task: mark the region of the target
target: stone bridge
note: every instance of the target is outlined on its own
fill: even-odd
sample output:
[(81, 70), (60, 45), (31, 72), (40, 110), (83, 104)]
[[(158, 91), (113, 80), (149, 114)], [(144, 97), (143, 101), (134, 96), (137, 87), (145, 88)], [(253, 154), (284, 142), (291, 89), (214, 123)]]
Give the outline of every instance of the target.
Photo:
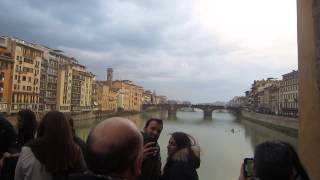
[(204, 117), (205, 119), (212, 118), (212, 113), (214, 110), (221, 109), (226, 109), (234, 112), (238, 114), (239, 112), (240, 114), (241, 110), (239, 107), (229, 107), (213, 105), (199, 104), (192, 105), (182, 104), (157, 104), (159, 105), (144, 104), (142, 107), (143, 110), (147, 109), (151, 107), (159, 107), (163, 109), (167, 109), (168, 111), (168, 116), (176, 116), (177, 111), (182, 108), (186, 107), (197, 108), (202, 110), (204, 114)]

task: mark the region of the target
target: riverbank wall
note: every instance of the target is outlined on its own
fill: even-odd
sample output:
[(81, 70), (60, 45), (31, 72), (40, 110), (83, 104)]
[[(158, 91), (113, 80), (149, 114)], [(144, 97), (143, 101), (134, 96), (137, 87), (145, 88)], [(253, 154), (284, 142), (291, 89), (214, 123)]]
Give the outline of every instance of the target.
[(265, 114), (258, 113), (245, 111), (241, 111), (241, 117), (253, 122), (260, 124), (264, 126), (272, 128), (286, 133), (291, 136), (296, 137), (298, 137), (298, 129), (299, 125), (298, 118), (296, 118), (280, 116)]
[[(79, 121), (90, 120), (94, 119), (95, 120), (103, 120), (111, 117), (115, 117), (120, 116), (120, 117), (124, 116), (128, 116), (141, 113), (142, 112), (134, 111), (126, 111), (120, 112), (102, 111), (93, 111), (89, 112), (73, 113), (64, 113), (68, 119), (70, 117), (75, 121)], [(17, 115), (12, 115), (8, 116), (5, 116), (13, 126), (16, 126), (17, 122)], [(44, 115), (46, 113), (37, 113), (36, 116), (37, 120), (40, 121)]]

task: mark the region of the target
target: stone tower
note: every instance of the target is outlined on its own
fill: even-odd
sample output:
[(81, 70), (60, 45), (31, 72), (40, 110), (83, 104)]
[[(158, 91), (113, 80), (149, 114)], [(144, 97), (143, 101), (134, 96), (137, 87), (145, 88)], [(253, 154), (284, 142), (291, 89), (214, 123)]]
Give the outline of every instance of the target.
[(112, 86), (113, 73), (113, 69), (111, 68), (107, 68), (107, 82), (109, 86)]

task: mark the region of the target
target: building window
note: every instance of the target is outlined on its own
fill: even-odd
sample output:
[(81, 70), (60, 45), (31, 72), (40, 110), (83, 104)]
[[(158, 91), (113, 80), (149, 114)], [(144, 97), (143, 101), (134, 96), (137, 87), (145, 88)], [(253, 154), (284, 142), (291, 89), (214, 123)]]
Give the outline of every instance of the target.
[(23, 76), (22, 79), (22, 81), (26, 81), (26, 76)]

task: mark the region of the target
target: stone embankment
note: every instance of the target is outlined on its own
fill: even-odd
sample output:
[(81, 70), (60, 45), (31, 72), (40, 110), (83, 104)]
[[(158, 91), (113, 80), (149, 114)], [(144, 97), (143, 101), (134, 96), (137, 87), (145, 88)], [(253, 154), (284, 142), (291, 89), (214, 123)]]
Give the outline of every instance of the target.
[(280, 116), (265, 114), (258, 113), (245, 111), (242, 111), (241, 114), (242, 117), (246, 119), (265, 126), (282, 131), (292, 136), (297, 137), (298, 135), (298, 129), (299, 125), (298, 118), (294, 118), (290, 117)]
[[(120, 116), (127, 116), (140, 113), (141, 112), (133, 111), (116, 112), (104, 111), (90, 111), (92, 112), (73, 113), (66, 113), (64, 114), (68, 117), (66, 118), (72, 117), (72, 119), (76, 121), (91, 120), (103, 120), (111, 117)], [(16, 126), (17, 122), (17, 115), (13, 115), (9, 116), (6, 116), (6, 118), (10, 121), (13, 126)], [(41, 120), (45, 113), (36, 113), (36, 117), (39, 122)]]

